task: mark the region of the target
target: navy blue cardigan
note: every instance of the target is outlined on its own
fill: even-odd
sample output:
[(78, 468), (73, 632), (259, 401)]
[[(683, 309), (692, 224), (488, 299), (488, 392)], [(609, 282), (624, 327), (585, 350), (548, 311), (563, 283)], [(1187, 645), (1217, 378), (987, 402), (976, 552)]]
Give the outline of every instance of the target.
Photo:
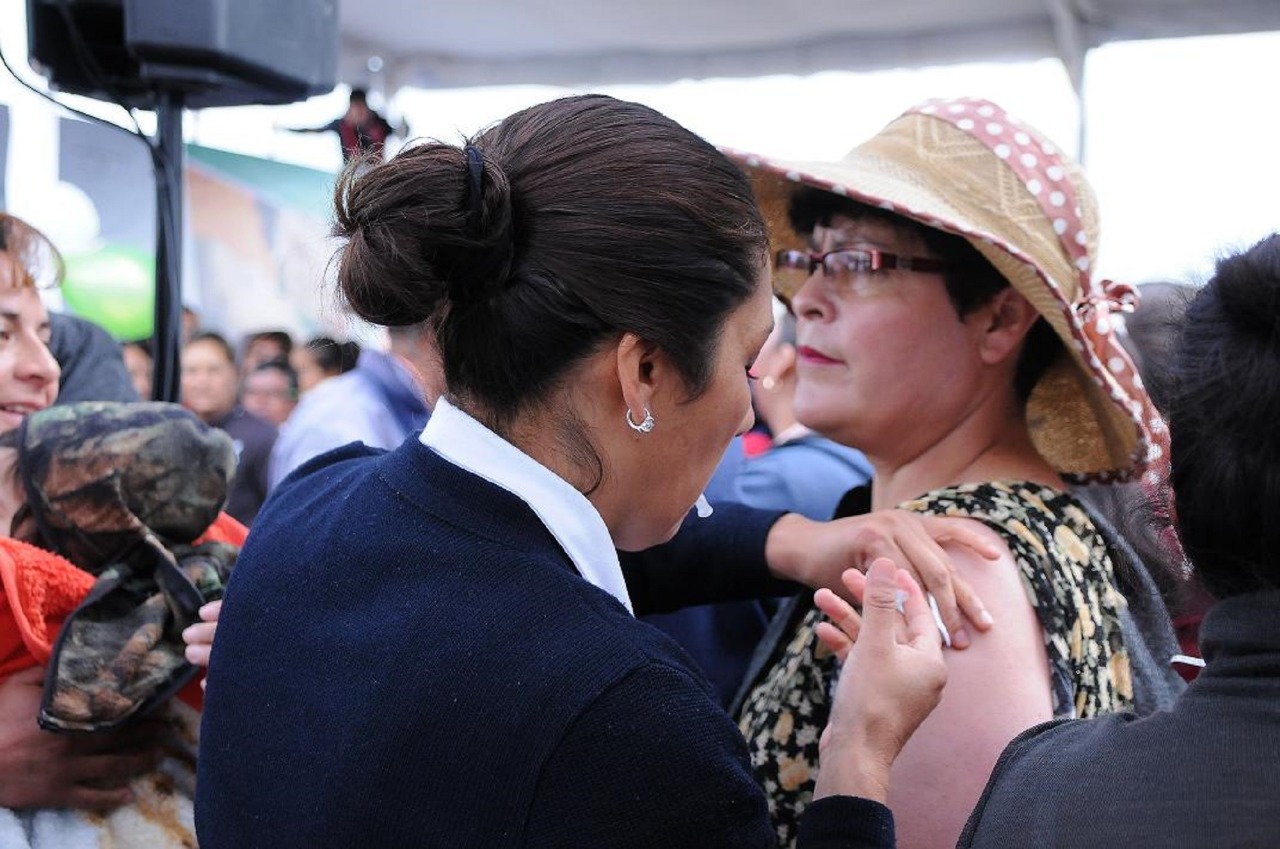
[[(675, 642), (630, 615), (615, 599), (583, 580), (537, 517), (518, 498), (448, 463), (412, 439), (390, 454), (350, 446), (312, 461), (284, 482), (259, 516), (228, 587), (212, 662), (202, 730), (196, 817), (202, 849), (226, 847), (647, 847), (763, 847), (773, 845), (764, 796), (751, 773), (744, 740)], [(810, 846), (879, 846), (892, 839), (885, 808), (837, 798), (814, 818)]]

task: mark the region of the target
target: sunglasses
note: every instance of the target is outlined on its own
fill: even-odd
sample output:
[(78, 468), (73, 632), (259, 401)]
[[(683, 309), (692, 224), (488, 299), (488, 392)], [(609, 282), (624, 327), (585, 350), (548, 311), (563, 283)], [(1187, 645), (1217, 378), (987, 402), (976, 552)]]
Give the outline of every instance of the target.
[(825, 277), (835, 285), (837, 292), (854, 282), (867, 279), (876, 272), (887, 270), (900, 270), (938, 274), (953, 270), (953, 266), (940, 259), (902, 256), (873, 249), (842, 248), (822, 253), (794, 250), (782, 250), (777, 252), (774, 259), (774, 288), (778, 295), (788, 302), (820, 267)]

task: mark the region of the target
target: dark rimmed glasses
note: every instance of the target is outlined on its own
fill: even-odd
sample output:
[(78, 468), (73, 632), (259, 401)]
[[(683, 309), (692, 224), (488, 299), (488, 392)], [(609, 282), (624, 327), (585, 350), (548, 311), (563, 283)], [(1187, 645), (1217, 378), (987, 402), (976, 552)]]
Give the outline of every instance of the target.
[(839, 289), (859, 279), (866, 279), (876, 272), (884, 270), (904, 270), (926, 273), (944, 273), (952, 270), (952, 266), (943, 260), (931, 258), (902, 256), (874, 249), (841, 248), (821, 253), (796, 250), (782, 250), (777, 252), (774, 259), (774, 288), (778, 295), (788, 302), (820, 267), (824, 275)]

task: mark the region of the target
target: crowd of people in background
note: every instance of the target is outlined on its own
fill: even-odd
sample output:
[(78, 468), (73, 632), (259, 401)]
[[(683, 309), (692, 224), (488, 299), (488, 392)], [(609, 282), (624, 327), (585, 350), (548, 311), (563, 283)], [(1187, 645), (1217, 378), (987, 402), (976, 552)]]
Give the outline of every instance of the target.
[(1280, 843), (1280, 535), (1268, 511), (1280, 492), (1280, 452), (1272, 432), (1280, 401), (1280, 233), (1222, 260), (1208, 284), (1116, 285), (1095, 275), (1101, 221), (1085, 171), (1035, 130), (986, 100), (925, 101), (835, 162), (791, 163), (717, 149), (650, 108), (597, 95), (567, 98), (521, 111), (461, 144), (414, 143), (378, 166), (360, 158), (392, 131), (354, 91), (349, 115), (334, 124), (352, 161), (336, 190), (338, 288), (352, 313), (387, 330), (385, 347), (266, 328), (235, 338), (184, 314), (179, 405), (150, 403), (153, 362), (149, 340), (114, 340), (88, 321), (47, 312), (38, 294), (61, 274), (57, 248), (24, 222), (0, 212), (0, 765), (0, 847), (47, 847), (590, 846), (789, 847), (1256, 846)]
[[(239, 460), (227, 507), (228, 513), (250, 526), (273, 486), (293, 468), (325, 451), (353, 441), (390, 449), (426, 422), (427, 413), (420, 367), (423, 355), (414, 343), (415, 331), (393, 328), (389, 353), (361, 349), (360, 343), (319, 335), (297, 345), (289, 331), (265, 330), (247, 334), (236, 347), (226, 336), (193, 323), (184, 329), (179, 401), (206, 422), (231, 434)], [(151, 395), (152, 356), (148, 339), (124, 342), (119, 349), (132, 390), (100, 392), (95, 397), (113, 400), (148, 399)], [(346, 376), (329, 387), (330, 379)]]
[[(192, 322), (184, 326), (179, 401), (206, 422), (227, 432), (232, 438), (239, 461), (226, 512), (250, 526), (274, 483), (305, 460), (352, 440), (383, 447), (393, 447), (415, 426), (425, 423), (426, 407), (420, 400), (423, 392), (412, 368), (397, 364), (394, 356), (366, 350), (364, 368), (398, 383), (390, 388), (376, 381), (347, 378), (348, 390), (334, 393), (321, 387), (327, 381), (354, 371), (361, 365), (360, 344), (317, 335), (298, 345), (287, 330), (263, 330), (246, 335), (237, 347), (223, 335)], [(149, 340), (124, 341), (119, 350), (128, 381), (92, 396), (102, 400), (150, 399), (153, 362)], [(345, 409), (311, 412), (320, 406), (311, 393), (318, 392), (343, 398)], [(315, 424), (292, 428), (293, 433), (283, 438), (300, 407), (300, 418), (310, 418)], [(405, 422), (405, 406), (412, 408), (415, 419)], [(369, 391), (349, 395), (352, 384)]]

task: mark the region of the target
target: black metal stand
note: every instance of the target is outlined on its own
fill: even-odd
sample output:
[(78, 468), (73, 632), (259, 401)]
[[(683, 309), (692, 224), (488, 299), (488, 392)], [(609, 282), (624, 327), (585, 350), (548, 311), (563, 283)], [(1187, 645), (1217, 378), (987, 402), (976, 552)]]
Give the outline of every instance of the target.
[(182, 290), (183, 213), (185, 151), (183, 139), (183, 100), (180, 92), (162, 90), (158, 95), (156, 110), (157, 121), (156, 194), (157, 233), (156, 242), (156, 278), (153, 347), (154, 366), (152, 396), (154, 400), (177, 402), (179, 397)]

